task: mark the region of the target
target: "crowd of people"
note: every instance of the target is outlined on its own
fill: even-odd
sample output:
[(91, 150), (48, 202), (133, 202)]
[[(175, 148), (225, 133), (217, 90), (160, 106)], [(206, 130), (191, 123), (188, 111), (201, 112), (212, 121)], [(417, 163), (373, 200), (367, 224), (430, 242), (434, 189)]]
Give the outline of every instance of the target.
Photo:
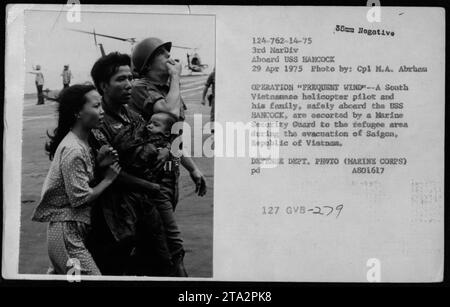
[(186, 106), (181, 96), (180, 87), (181, 64), (170, 57), (171, 43), (155, 38), (148, 38), (137, 44), (131, 55), (114, 52), (99, 58), (94, 64), (91, 70), (92, 83), (70, 85), (64, 82), (64, 88), (58, 96), (58, 125), (45, 146), (52, 163), (42, 189), (41, 199), (34, 212), (32, 220), (48, 223), (47, 236), (50, 265), (49, 274), (66, 274), (76, 265), (81, 274), (96, 275), (134, 275), (188, 277), (184, 263), (185, 250), (182, 237), (174, 214), (178, 201), (180, 165), (187, 170), (195, 185), (195, 191), (200, 197), (206, 194), (205, 177), (191, 158), (179, 151), (175, 153), (171, 145), (177, 135), (172, 132), (172, 125), (185, 119)]

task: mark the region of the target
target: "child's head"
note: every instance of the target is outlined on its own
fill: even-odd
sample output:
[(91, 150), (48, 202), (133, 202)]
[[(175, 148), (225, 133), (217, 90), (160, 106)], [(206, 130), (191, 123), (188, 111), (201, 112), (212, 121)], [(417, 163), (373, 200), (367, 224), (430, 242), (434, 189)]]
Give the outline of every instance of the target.
[(162, 133), (168, 135), (172, 134), (171, 133), (172, 125), (178, 121), (176, 117), (173, 114), (161, 112), (153, 114), (147, 126), (150, 132), (153, 133)]

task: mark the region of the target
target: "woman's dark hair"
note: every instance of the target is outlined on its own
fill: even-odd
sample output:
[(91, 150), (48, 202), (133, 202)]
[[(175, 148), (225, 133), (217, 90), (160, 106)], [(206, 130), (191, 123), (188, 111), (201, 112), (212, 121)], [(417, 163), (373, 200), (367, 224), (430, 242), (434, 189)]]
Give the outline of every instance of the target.
[(107, 55), (100, 58), (96, 61), (91, 70), (91, 76), (99, 93), (103, 96), (103, 92), (100, 85), (103, 82), (108, 84), (111, 78), (117, 71), (120, 66), (131, 66), (131, 60), (130, 56), (126, 54), (122, 54), (118, 52), (112, 52)]
[(50, 139), (51, 140), (45, 144), (45, 149), (49, 155), (50, 160), (52, 160), (58, 146), (62, 140), (64, 138), (74, 125), (77, 119), (76, 115), (81, 111), (86, 101), (85, 94), (96, 89), (94, 85), (89, 83), (85, 84), (76, 84), (62, 90), (57, 99), (59, 103), (58, 110), (58, 125), (55, 129), (53, 135), (47, 134)]

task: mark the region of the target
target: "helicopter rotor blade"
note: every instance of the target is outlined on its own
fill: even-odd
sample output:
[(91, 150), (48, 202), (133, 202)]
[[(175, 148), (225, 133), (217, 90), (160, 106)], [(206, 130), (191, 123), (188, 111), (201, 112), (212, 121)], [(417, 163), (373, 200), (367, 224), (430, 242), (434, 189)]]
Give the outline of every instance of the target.
[(186, 47), (182, 46), (172, 45), (172, 48), (186, 49), (187, 50), (193, 49), (194, 48)]
[(93, 32), (95, 45), (97, 46), (97, 43), (95, 30), (94, 28)]
[(109, 35), (101, 34), (94, 32), (87, 31), (75, 29), (68, 29), (68, 30), (76, 32), (84, 33), (86, 34), (90, 34), (96, 36), (104, 37), (118, 40), (130, 42), (134, 42), (135, 40), (135, 38), (125, 38), (113, 36)]
[[(136, 43), (137, 42), (136, 38), (126, 38), (114, 36), (103, 34), (96, 33), (95, 30), (92, 32), (83, 30), (75, 29), (68, 28), (68, 30), (81, 33), (89, 34), (94, 36), (95, 42), (97, 36), (109, 38), (119, 40), (128, 42), (132, 44)], [(198, 48), (187, 47), (185, 46), (172, 45), (172, 48), (176, 48), (188, 50), (197, 50)]]

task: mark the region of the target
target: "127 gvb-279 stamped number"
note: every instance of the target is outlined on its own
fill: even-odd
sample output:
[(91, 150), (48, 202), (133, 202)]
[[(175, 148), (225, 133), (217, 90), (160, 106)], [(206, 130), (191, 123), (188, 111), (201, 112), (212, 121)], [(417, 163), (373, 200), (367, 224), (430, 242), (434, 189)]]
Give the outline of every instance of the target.
[(340, 215), (342, 210), (343, 210), (344, 206), (345, 205), (341, 204), (336, 205), (322, 205), (310, 207), (296, 205), (290, 206), (283, 206), (285, 207), (277, 206), (261, 206), (262, 215), (277, 215), (281, 214), (290, 215), (301, 215), (308, 214), (327, 216), (335, 216), (337, 219)]

